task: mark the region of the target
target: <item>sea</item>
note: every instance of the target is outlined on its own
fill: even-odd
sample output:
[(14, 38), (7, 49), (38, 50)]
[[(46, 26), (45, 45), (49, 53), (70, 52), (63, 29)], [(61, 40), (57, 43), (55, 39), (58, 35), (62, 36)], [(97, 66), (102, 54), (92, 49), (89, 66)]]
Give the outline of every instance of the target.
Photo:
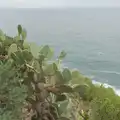
[(80, 70), (81, 73), (91, 78), (94, 83), (103, 83), (107, 86), (110, 86), (114, 88), (116, 92), (120, 95), (120, 8), (58, 8), (60, 9), (54, 8), (38, 8), (34, 9), (30, 8), (18, 9), (6, 9), (8, 8), (2, 9), (1, 7), (0, 12), (0, 28), (7, 34), (13, 36), (17, 35), (17, 25), (20, 24), (27, 30), (27, 40), (34, 42), (39, 45), (49, 45), (54, 48), (55, 52), (55, 56), (59, 54), (61, 50), (67, 51), (67, 55), (63, 62), (63, 66), (68, 67), (72, 69), (76, 68)]

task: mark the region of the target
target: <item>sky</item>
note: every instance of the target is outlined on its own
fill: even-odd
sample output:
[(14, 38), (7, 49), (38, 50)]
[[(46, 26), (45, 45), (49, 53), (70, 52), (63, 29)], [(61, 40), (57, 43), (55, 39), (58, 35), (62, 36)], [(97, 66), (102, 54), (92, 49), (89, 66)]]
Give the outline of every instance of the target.
[(40, 7), (38, 8), (47, 7), (120, 7), (120, 0), (0, 0), (0, 7), (9, 7), (24, 8), (35, 8), (38, 7), (36, 8)]

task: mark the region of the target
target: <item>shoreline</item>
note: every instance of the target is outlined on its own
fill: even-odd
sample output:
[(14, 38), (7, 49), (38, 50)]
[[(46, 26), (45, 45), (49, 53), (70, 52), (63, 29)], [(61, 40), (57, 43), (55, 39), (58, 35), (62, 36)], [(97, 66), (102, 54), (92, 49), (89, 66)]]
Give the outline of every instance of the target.
[(103, 84), (105, 88), (108, 88), (109, 87), (113, 89), (118, 96), (120, 96), (120, 89), (118, 89), (114, 86), (110, 85), (106, 83), (96, 82), (98, 81), (92, 80), (92, 83), (95, 84), (99, 84), (99, 85)]

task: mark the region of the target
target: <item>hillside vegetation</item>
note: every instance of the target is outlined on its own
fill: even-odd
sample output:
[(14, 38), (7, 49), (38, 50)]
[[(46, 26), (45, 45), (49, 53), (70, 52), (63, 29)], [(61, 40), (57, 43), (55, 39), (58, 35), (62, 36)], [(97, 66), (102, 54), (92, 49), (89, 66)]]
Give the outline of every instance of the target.
[(102, 85), (92, 84), (92, 81), (88, 78), (80, 73), (79, 70), (75, 69), (72, 70), (66, 67), (61, 67), (62, 62), (66, 56), (66, 51), (61, 51), (58, 56), (54, 56), (54, 52), (52, 48), (48, 45), (43, 46), (39, 46), (34, 43), (31, 43), (26, 40), (27, 34), (26, 30), (21, 27), (23, 26), (19, 25), (17, 27), (18, 34), (14, 37), (8, 36), (0, 29), (0, 120), (120, 120), (120, 96), (116, 95), (112, 88), (106, 88)]

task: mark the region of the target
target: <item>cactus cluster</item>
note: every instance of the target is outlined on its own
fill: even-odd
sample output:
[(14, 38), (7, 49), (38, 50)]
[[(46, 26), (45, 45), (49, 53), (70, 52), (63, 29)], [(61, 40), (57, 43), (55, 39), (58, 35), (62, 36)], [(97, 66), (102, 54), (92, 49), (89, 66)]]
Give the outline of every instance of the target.
[[(72, 78), (73, 80), (72, 74), (76, 74), (74, 73), (78, 71), (72, 71), (67, 68), (64, 68), (60, 69), (60, 64), (66, 55), (65, 51), (61, 51), (60, 55), (55, 58), (57, 59), (53, 61), (53, 57), (54, 53), (52, 49), (47, 45), (38, 47), (36, 44), (28, 43), (27, 42), (26, 38), (27, 34), (25, 29), (23, 29), (21, 25), (18, 25), (18, 35), (14, 37), (10, 37), (5, 35), (1, 30), (0, 33), (0, 51), (1, 61), (2, 63), (6, 63), (7, 61), (11, 62), (13, 68), (17, 71), (19, 78), (21, 78), (20, 84), (24, 84), (28, 89), (28, 93), (26, 99), (26, 100), (34, 113), (34, 114), (31, 118), (31, 120), (33, 119), (40, 120), (65, 120), (69, 119), (62, 115), (67, 107), (69, 103), (69, 99), (68, 94), (72, 94), (76, 92), (80, 93), (79, 92), (80, 89), (86, 89), (87, 86), (84, 87), (83, 85), (75, 86), (71, 84)], [(84, 90), (79, 94), (83, 95), (84, 91)]]

